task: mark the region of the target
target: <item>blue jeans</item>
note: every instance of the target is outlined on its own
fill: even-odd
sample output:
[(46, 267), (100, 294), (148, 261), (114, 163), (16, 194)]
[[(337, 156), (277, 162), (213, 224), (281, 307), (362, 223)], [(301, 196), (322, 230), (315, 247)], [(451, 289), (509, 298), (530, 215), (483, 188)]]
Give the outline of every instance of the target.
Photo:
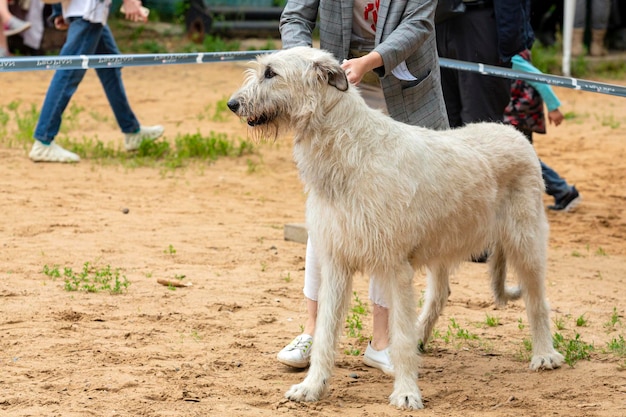
[[(73, 69), (71, 70), (57, 70), (52, 79), (44, 100), (40, 116), (34, 134), (34, 138), (45, 144), (52, 142), (59, 131), (63, 113), (86, 73), (85, 69)], [(113, 36), (108, 26), (89, 22), (81, 18), (71, 18), (67, 34), (67, 39), (61, 50), (59, 55), (120, 54)], [(121, 68), (100, 68), (96, 71), (119, 126), (123, 133), (134, 133), (139, 130), (140, 125), (129, 104), (121, 76)]]
[[(545, 186), (545, 193), (555, 198), (556, 203), (571, 191), (571, 188), (565, 180), (556, 172), (550, 167), (540, 160), (542, 176)], [(533, 131), (516, 127), (520, 132), (524, 134), (531, 144), (533, 144)]]
[(547, 194), (554, 197), (555, 201), (559, 201), (566, 195), (570, 192), (571, 188), (563, 178), (556, 172), (542, 161), (540, 160), (542, 175), (545, 185), (545, 189)]

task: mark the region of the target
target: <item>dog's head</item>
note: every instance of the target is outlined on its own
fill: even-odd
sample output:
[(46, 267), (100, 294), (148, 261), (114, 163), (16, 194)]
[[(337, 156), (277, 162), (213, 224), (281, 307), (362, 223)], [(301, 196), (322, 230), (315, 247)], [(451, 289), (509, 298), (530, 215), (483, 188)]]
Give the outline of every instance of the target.
[(349, 84), (345, 73), (334, 56), (326, 51), (308, 47), (296, 47), (265, 55), (259, 55), (253, 65), (246, 73), (246, 80), (243, 86), (231, 96), (227, 104), (234, 113), (247, 121), (248, 125), (255, 128), (260, 127), (266, 135), (271, 129), (276, 136), (280, 127), (294, 127), (315, 114), (325, 114), (324, 107), (331, 107), (338, 99), (331, 96), (348, 90)]

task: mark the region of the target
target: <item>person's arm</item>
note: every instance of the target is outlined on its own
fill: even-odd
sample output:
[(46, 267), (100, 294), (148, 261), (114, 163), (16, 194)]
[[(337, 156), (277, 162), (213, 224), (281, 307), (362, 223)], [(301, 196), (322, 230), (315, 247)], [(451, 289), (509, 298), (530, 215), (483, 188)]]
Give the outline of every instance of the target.
[(282, 12), (279, 24), (279, 28), (281, 36), (282, 47), (286, 49), (296, 46), (312, 46), (312, 34), (315, 27), (318, 14), (319, 0), (288, 0)]
[[(533, 81), (525, 81), (537, 90), (547, 106), (549, 112), (559, 108), (561, 104), (558, 98), (550, 85), (544, 83)], [(533, 73), (542, 74), (542, 72), (529, 62), (524, 59), (519, 55), (515, 55), (512, 59), (512, 69)]]
[(383, 66), (383, 60), (379, 53), (375, 51), (373, 51), (364, 56), (344, 61), (341, 65), (345, 72), (349, 82), (353, 84), (359, 84), (365, 73), (372, 70)]

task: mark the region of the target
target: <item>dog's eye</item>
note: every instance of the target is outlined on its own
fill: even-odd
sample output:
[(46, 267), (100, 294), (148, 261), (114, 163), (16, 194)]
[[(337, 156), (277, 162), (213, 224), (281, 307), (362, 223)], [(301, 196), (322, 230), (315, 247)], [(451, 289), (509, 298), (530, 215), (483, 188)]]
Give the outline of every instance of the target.
[(267, 79), (273, 78), (276, 74), (271, 67), (266, 67), (264, 74), (264, 77)]

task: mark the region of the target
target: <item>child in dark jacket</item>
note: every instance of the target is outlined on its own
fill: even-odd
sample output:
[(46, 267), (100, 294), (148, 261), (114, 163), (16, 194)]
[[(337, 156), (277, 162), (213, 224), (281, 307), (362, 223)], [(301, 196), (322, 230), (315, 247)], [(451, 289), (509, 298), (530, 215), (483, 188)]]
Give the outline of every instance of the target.
[[(512, 125), (525, 135), (532, 144), (533, 142), (533, 132), (542, 134), (546, 134), (546, 126), (544, 110), (544, 101), (548, 110), (548, 120), (556, 126), (560, 125), (564, 118), (560, 110), (560, 102), (553, 90), (549, 85), (532, 81), (514, 80), (511, 87), (511, 99), (504, 112), (504, 122)], [(553, 196), (555, 200), (555, 205), (549, 205), (548, 209), (558, 211), (570, 211), (580, 203), (581, 198), (575, 186), (571, 186), (551, 168), (540, 160), (542, 172), (547, 194)], [(530, 51), (526, 50), (512, 58), (512, 68), (527, 72), (542, 73), (530, 63)]]

